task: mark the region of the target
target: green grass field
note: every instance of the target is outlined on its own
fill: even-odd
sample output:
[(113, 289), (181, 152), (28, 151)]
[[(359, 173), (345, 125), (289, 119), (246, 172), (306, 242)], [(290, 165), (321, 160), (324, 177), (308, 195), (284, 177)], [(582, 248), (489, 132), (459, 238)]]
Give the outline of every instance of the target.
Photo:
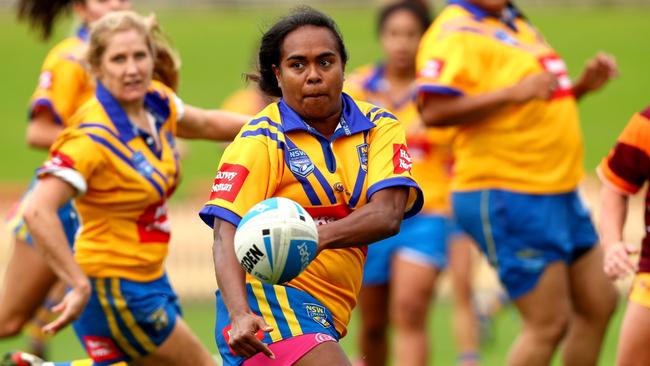
[[(482, 347), (482, 364), (489, 366), (503, 365), (510, 344), (517, 334), (520, 322), (517, 313), (510, 307), (506, 307), (495, 316), (491, 335)], [(450, 366), (455, 364), (456, 351), (451, 334), (451, 304), (445, 300), (435, 306), (429, 325), (433, 346), (433, 365)], [(213, 335), (214, 313), (212, 304), (187, 304), (184, 308), (185, 319), (202, 341), (213, 353), (217, 353)], [(68, 328), (54, 338), (51, 344), (51, 359), (61, 361), (79, 358), (85, 358), (84, 353), (75, 336), (72, 329)], [(603, 366), (614, 364), (618, 330), (622, 313), (619, 311), (610, 328), (600, 363)], [(355, 357), (357, 353), (355, 344), (356, 336), (355, 326), (358, 319), (353, 318), (349, 335), (342, 340), (342, 345), (349, 357)], [(20, 337), (7, 341), (0, 341), (0, 355), (9, 351), (19, 349), (25, 345), (25, 339)], [(556, 360), (553, 365), (560, 366), (560, 362)]]
[[(565, 59), (575, 79), (585, 60), (601, 49), (616, 55), (622, 75), (603, 91), (584, 100), (580, 106), (586, 143), (586, 167), (591, 171), (614, 142), (616, 137), (631, 115), (650, 103), (649, 87), (650, 83), (650, 45), (648, 41), (650, 8), (638, 9), (599, 8), (594, 9), (580, 9), (539, 8), (529, 10), (529, 16)], [(243, 85), (242, 73), (249, 70), (251, 57), (261, 32), (282, 12), (276, 9), (225, 9), (167, 10), (159, 13), (160, 21), (183, 57), (181, 96), (186, 102), (205, 107), (217, 107), (229, 93)], [(42, 45), (25, 25), (16, 24), (13, 14), (0, 13), (0, 48), (5, 51), (0, 63), (0, 108), (3, 112), (3, 123), (8, 127), (0, 136), (0, 183), (25, 183), (45, 156), (43, 152), (29, 150), (24, 143), (27, 101), (36, 83), (40, 63), (54, 41)], [(347, 9), (326, 9), (339, 23), (351, 55), (349, 69), (378, 59), (380, 55), (374, 33), (374, 13), (369, 9), (351, 8)], [(507, 308), (497, 317), (494, 340), (484, 348), (484, 365), (503, 365), (508, 346), (517, 334), (519, 322), (514, 310)], [(189, 155), (185, 161), (185, 190), (195, 179), (206, 180), (213, 176), (220, 148), (212, 143), (191, 143)], [(435, 365), (454, 365), (455, 352), (450, 331), (450, 305), (445, 302), (436, 307), (431, 334), (435, 340)], [(211, 305), (189, 304), (185, 307), (187, 320), (206, 345), (215, 351), (212, 333), (214, 314)], [(70, 329), (53, 339), (52, 355), (55, 359), (62, 360), (84, 355)], [(607, 338), (601, 365), (612, 365), (621, 314), (620, 310)], [(0, 341), (0, 353), (23, 346), (22, 339)], [(355, 327), (353, 322), (350, 335), (342, 342), (349, 354), (353, 356)], [(67, 21), (59, 27), (54, 39), (60, 39), (72, 29)]]
[[(650, 8), (632, 9), (605, 8), (589, 9), (536, 8), (529, 11), (529, 16), (566, 60), (574, 78), (578, 75), (586, 59), (600, 50), (609, 51), (617, 57), (622, 75), (603, 91), (584, 100), (581, 107), (586, 145), (586, 167), (591, 171), (613, 143), (617, 135), (632, 114), (650, 103), (647, 91), (650, 84), (650, 49), (647, 38), (650, 33)], [(254, 9), (225, 8), (215, 9), (160, 11), (159, 19), (179, 50), (183, 60), (180, 95), (186, 102), (205, 107), (217, 107), (229, 93), (243, 85), (242, 73), (249, 71), (253, 52), (261, 34), (283, 11), (275, 9)], [(0, 13), (0, 48), (7, 51), (0, 62), (0, 76), (3, 86), (0, 90), (0, 107), (3, 112), (3, 123), (8, 127), (0, 136), (0, 181), (25, 182), (44, 157), (44, 152), (30, 150), (25, 146), (24, 139), (27, 102), (36, 82), (40, 65), (47, 51), (56, 42), (39, 43), (35, 34), (28, 31), (26, 25), (16, 23), (13, 14)], [(351, 55), (348, 70), (365, 63), (376, 61), (380, 55), (374, 32), (374, 15), (371, 10), (360, 8), (326, 9), (339, 23)], [(209, 180), (218, 161), (219, 148), (213, 143), (191, 143), (190, 154), (184, 163), (186, 182), (199, 177)], [(60, 39), (72, 29), (70, 22), (65, 22), (57, 30), (54, 40)], [(141, 9), (146, 12), (153, 9)]]

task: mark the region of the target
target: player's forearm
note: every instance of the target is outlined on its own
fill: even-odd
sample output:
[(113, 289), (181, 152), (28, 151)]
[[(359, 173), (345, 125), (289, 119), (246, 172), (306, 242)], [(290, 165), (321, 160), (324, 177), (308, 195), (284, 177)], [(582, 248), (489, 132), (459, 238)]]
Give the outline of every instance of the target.
[(225, 304), (228, 310), (231, 319), (238, 314), (250, 312), (250, 308), (248, 303), (245, 284), (245, 272), (237, 260), (234, 250), (234, 239), (235, 227), (231, 224), (215, 218), (214, 231), (213, 256), (215, 269), (215, 273), (218, 286)]
[(90, 287), (89, 281), (86, 275), (75, 261), (72, 252), (69, 247), (67, 239), (61, 222), (55, 209), (49, 209), (46, 207), (36, 207), (31, 204), (26, 210), (23, 216), (32, 237), (36, 246), (42, 253), (51, 269), (69, 286), (77, 289), (89, 291)]
[(318, 230), (320, 250), (353, 247), (371, 244), (397, 234), (400, 228), (408, 196), (407, 188), (390, 188), (374, 193), (384, 195), (385, 199), (372, 200), (367, 204), (349, 215), (343, 219), (319, 226)]
[(231, 140), (236, 136), (243, 125), (250, 120), (250, 116), (219, 110), (206, 110), (188, 105), (186, 105), (183, 119), (179, 122), (177, 135), (182, 138), (195, 139), (218, 140), (216, 141)]
[(425, 95), (420, 110), (421, 115), (424, 122), (427, 126), (448, 126), (459, 125), (471, 122), (475, 122), (483, 120), (501, 111), (501, 109), (515, 102), (515, 101), (508, 88), (474, 96), (455, 96)]
[(626, 219), (628, 203), (628, 197), (616, 191), (607, 185), (603, 185), (601, 192), (601, 214), (599, 222), (601, 237), (601, 241), (603, 245), (622, 242), (623, 238), (623, 229)]

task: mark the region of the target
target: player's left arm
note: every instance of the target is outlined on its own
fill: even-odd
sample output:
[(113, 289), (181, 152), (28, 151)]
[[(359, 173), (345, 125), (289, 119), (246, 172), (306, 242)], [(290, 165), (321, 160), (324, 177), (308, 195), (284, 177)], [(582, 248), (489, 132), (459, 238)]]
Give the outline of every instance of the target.
[(374, 192), (368, 203), (344, 218), (318, 227), (319, 241), (319, 250), (352, 247), (370, 244), (397, 234), (399, 230), (405, 212), (409, 194), (409, 187), (394, 186)]
[(232, 140), (239, 132), (242, 126), (250, 120), (251, 116), (220, 110), (207, 110), (185, 104), (182, 117), (177, 126), (177, 135), (182, 138), (192, 139), (225, 140)]
[(618, 76), (618, 66), (615, 59), (612, 55), (600, 52), (588, 61), (587, 62), (581, 76), (574, 86), (573, 91), (576, 99), (580, 99), (587, 94), (600, 89), (611, 79)]

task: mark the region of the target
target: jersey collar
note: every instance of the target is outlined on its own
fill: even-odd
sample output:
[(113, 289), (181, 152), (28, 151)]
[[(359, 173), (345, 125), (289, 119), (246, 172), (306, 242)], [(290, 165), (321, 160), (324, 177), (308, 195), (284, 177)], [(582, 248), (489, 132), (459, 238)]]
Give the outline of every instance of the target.
[(377, 92), (381, 91), (384, 78), (384, 72), (385, 66), (382, 64), (377, 64), (371, 74), (371, 76), (367, 79), (363, 85), (364, 89), (373, 92)]
[(491, 17), (499, 20), (505, 24), (512, 29), (516, 31), (517, 29), (514, 23), (515, 19), (519, 17), (523, 17), (523, 15), (512, 3), (508, 2), (506, 9), (504, 9), (504, 13), (500, 16), (489, 12), (478, 6), (466, 0), (449, 0), (449, 5), (456, 5), (460, 6), (466, 10), (474, 16), (476, 20), (480, 21), (487, 17)]
[[(96, 96), (99, 102), (118, 131), (120, 138), (127, 142), (139, 135), (137, 127), (130, 122), (127, 115), (115, 97), (106, 89), (101, 82), (97, 81), (96, 92)], [(158, 132), (164, 122), (169, 118), (170, 112), (168, 101), (155, 91), (149, 91), (145, 97), (145, 107), (155, 118)]]
[[(342, 99), (343, 109), (339, 125), (333, 135), (331, 140), (341, 136), (348, 136), (374, 128), (375, 126), (360, 110), (353, 99), (345, 93), (342, 93)], [(296, 130), (300, 130), (315, 134), (319, 134), (315, 129), (310, 126), (292, 109), (281, 99), (278, 104), (284, 131), (288, 132)]]

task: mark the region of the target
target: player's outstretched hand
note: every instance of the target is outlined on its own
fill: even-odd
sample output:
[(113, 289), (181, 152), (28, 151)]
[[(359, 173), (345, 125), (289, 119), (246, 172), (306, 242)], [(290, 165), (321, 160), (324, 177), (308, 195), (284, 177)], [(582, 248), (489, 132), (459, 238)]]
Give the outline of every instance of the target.
[(255, 314), (251, 313), (246, 313), (232, 318), (232, 326), (229, 332), (229, 347), (237, 354), (249, 358), (260, 352), (261, 352), (271, 359), (275, 359), (275, 356), (268, 346), (261, 341), (265, 332), (270, 332), (274, 329), (267, 325), (263, 319)]
[(581, 92), (581, 94), (598, 90), (607, 82), (618, 75), (618, 66), (615, 59), (612, 55), (600, 52), (595, 56), (589, 60), (588, 60), (581, 76), (577, 83), (575, 88)]
[(87, 286), (74, 288), (66, 294), (61, 302), (52, 308), (52, 311), (61, 314), (58, 318), (43, 327), (42, 330), (46, 333), (54, 334), (78, 318), (84, 309), (90, 297), (90, 285)]
[(510, 94), (515, 103), (523, 103), (533, 99), (540, 99), (544, 100), (549, 99), (558, 86), (558, 81), (556, 76), (549, 72), (541, 72), (524, 78), (510, 89)]
[(621, 242), (606, 244), (603, 268), (608, 277), (613, 280), (620, 279), (636, 271), (636, 265), (630, 256), (638, 252), (638, 248), (630, 244), (626, 244)]

